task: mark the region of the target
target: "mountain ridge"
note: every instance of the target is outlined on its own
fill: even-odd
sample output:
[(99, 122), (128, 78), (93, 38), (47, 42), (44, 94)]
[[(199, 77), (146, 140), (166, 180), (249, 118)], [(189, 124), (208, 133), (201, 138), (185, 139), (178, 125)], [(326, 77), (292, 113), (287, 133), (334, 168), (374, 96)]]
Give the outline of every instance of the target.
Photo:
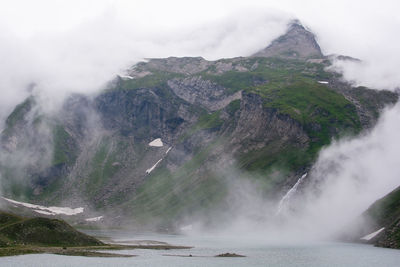
[[(104, 224), (120, 226), (125, 224), (159, 229), (176, 228), (187, 219), (203, 213), (209, 217), (211, 209), (230, 213), (225, 200), (228, 193), (229, 176), (222, 169), (232, 169), (258, 183), (260, 190), (274, 202), (309, 169), (321, 148), (329, 144), (333, 138), (357, 134), (372, 127), (378, 119), (380, 110), (398, 101), (398, 94), (386, 91), (377, 91), (343, 82), (340, 74), (325, 69), (332, 64), (322, 53), (312, 34), (299, 24), (292, 24), (287, 33), (271, 43), (262, 53), (251, 56), (209, 61), (199, 57), (152, 59), (137, 64), (128, 70), (126, 75), (116, 77), (106, 89), (94, 97), (75, 95), (67, 98), (59, 113), (47, 116), (36, 109), (34, 99), (29, 98), (11, 113), (1, 137), (1, 146), (5, 151), (0, 163), (3, 180), (3, 191), (8, 197), (48, 204), (78, 205), (105, 215)], [(148, 144), (160, 137), (163, 143), (163, 147), (153, 147)]]

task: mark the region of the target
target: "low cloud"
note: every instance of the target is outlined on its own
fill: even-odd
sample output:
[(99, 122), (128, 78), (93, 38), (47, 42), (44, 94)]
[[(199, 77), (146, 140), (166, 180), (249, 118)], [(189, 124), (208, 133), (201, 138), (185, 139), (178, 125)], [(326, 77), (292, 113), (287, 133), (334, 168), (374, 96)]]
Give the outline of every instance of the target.
[(318, 160), (312, 168), (311, 185), (303, 190), (307, 196), (301, 213), (303, 218), (308, 218), (311, 229), (318, 229), (322, 233), (330, 234), (344, 230), (344, 227), (349, 225), (376, 200), (384, 196), (400, 185), (400, 163), (398, 155), (400, 150), (400, 144), (397, 133), (400, 129), (400, 104), (383, 112), (381, 119), (372, 131), (360, 137), (335, 142), (321, 151)]
[(3, 97), (0, 101), (1, 107), (0, 113), (3, 120), (15, 105), (20, 102), (31, 92), (27, 91), (28, 85), (32, 83), (37, 84), (33, 93), (39, 96), (45, 104), (43, 108), (50, 111), (56, 109), (65, 96), (71, 93), (82, 93), (89, 94), (97, 92), (118, 73), (123, 73), (125, 69), (137, 62), (146, 58), (176, 56), (202, 56), (208, 59), (213, 59), (243, 55), (248, 55), (267, 45), (274, 38), (284, 31), (290, 16), (284, 13), (250, 11), (243, 14), (235, 14), (220, 20), (201, 25), (191, 29), (173, 30), (166, 32), (146, 32), (134, 25), (125, 24), (117, 18), (115, 13), (111, 10), (74, 28), (58, 33), (39, 33), (28, 38), (20, 38), (10, 32), (0, 34), (0, 54), (5, 63), (0, 68), (0, 88)]

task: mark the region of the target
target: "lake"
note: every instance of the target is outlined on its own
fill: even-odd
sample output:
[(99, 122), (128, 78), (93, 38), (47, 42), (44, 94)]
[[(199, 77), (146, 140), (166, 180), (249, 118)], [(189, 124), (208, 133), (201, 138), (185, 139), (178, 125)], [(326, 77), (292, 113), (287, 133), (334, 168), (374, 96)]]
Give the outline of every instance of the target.
[[(195, 246), (188, 250), (146, 250), (142, 249), (134, 250), (113, 251), (113, 253), (119, 253), (137, 255), (137, 257), (127, 258), (95, 258), (72, 256), (62, 256), (45, 254), (27, 255), (0, 258), (0, 266), (125, 266), (305, 266), (309, 267), (316, 266), (350, 266), (354, 267), (361, 266), (400, 266), (400, 250), (377, 248), (370, 245), (343, 243), (324, 242), (281, 244), (263, 242), (262, 238), (252, 239), (229, 237), (195, 236), (152, 234), (139, 234), (123, 231), (90, 231), (89, 234), (111, 238), (116, 241), (147, 240), (155, 240), (177, 245)], [(235, 253), (247, 256), (244, 258), (217, 258), (213, 256), (227, 252)], [(180, 257), (189, 255), (193, 257)]]

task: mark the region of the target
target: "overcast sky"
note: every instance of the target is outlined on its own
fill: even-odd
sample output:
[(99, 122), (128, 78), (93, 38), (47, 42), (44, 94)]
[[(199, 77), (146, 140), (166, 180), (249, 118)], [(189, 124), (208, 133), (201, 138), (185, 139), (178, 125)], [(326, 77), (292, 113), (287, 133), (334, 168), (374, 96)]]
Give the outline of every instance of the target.
[(177, 1), (147, 1), (78, 0), (74, 1), (54, 0), (1, 0), (0, 5), (0, 57), (2, 61), (0, 68), (0, 117), (4, 117), (14, 105), (26, 96), (26, 84), (36, 82), (40, 91), (49, 99), (48, 106), (59, 104), (55, 101), (70, 92), (92, 92), (97, 90), (114, 75), (142, 58), (174, 56), (202, 56), (208, 59), (249, 55), (266, 46), (274, 38), (284, 32), (286, 23), (291, 19), (298, 18), (315, 33), (325, 54), (336, 53), (361, 58), (365, 63), (361, 66), (344, 66), (346, 78), (377, 88), (394, 88), (399, 85), (400, 70), (397, 66), (400, 59), (398, 48), (398, 31), (400, 27), (399, 4), (395, 1), (322, 1), (318, 0), (242, 1), (233, 0)]

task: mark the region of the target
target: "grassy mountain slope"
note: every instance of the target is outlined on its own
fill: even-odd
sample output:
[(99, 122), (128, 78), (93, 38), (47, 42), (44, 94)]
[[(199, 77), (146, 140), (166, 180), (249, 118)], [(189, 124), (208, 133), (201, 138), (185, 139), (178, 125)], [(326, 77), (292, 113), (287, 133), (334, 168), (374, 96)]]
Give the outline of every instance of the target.
[(75, 246), (96, 246), (103, 245), (103, 243), (96, 239), (80, 232), (79, 232), (63, 221), (59, 220), (38, 217), (34, 218), (25, 218), (4, 212), (0, 212), (0, 247), (25, 245), (42, 246), (62, 246), (66, 247)]

